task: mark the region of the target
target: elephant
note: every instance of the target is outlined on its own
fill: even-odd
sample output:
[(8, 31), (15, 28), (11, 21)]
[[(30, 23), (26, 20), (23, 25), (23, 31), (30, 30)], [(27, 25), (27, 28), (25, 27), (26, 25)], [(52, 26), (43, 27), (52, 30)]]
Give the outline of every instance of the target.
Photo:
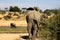
[(37, 32), (39, 28), (40, 23), (42, 22), (43, 14), (44, 13), (39, 13), (41, 12), (37, 11), (33, 8), (28, 8), (26, 14), (26, 16), (27, 28), (29, 36), (29, 40), (35, 40)]

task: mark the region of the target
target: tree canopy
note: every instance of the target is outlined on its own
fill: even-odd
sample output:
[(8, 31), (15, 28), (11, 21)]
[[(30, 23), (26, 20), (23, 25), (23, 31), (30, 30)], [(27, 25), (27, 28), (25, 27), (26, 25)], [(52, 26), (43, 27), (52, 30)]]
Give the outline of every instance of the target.
[(14, 12), (20, 12), (21, 11), (20, 8), (19, 8), (16, 6), (12, 7), (11, 5), (9, 11)]

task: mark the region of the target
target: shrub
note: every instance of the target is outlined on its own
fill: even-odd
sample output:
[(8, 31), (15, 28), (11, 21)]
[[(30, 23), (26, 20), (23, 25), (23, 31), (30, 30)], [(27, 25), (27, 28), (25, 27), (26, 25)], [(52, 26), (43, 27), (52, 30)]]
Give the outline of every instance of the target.
[(40, 26), (41, 31), (40, 32), (40, 37), (43, 36), (41, 37), (45, 39), (43, 40), (59, 40), (60, 38), (60, 11), (58, 9), (58, 12), (53, 18), (45, 20), (44, 22), (46, 23), (46, 26), (43, 26), (42, 24), (42, 29)]
[(5, 21), (6, 20), (11, 19), (11, 16), (7, 15), (8, 16), (4, 16)]

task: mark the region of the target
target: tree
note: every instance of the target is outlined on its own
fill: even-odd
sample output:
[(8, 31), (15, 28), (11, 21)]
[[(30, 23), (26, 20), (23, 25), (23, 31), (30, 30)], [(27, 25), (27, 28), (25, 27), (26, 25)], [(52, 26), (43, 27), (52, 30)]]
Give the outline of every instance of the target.
[(26, 11), (27, 8), (22, 8), (23, 11)]
[(22, 12), (23, 14), (26, 13), (27, 9), (26, 11), (27, 8), (22, 8)]
[(51, 14), (49, 13), (53, 13), (57, 14), (58, 13), (58, 9), (47, 9), (43, 12), (45, 13), (49, 15)]
[(20, 12), (21, 11), (20, 8), (19, 8), (16, 6), (12, 7), (11, 5), (9, 11), (14, 12)]
[(8, 8), (5, 8), (6, 11), (8, 11)]

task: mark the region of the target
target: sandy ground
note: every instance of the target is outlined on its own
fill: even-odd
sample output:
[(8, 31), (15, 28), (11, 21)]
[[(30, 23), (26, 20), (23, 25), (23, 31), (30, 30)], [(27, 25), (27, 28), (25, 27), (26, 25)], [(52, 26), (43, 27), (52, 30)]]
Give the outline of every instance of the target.
[[(21, 33), (17, 34), (19, 33), (13, 34), (9, 33), (7, 34), (3, 33), (1, 34), (0, 32), (0, 40), (26, 40), (28, 35), (28, 33)], [(17, 25), (15, 26), (22, 26), (20, 25), (25, 26), (27, 26), (26, 20), (18, 21), (6, 21), (0, 20), (0, 27), (3, 26), (9, 27), (10, 25), (10, 23), (13, 23)], [(40, 38), (39, 40), (41, 40)], [(26, 37), (26, 38), (25, 39), (25, 37)]]
[[(11, 33), (7, 34), (3, 33), (4, 34), (0, 34), (0, 40), (27, 40), (28, 38), (28, 33), (23, 33), (17, 34), (19, 33), (15, 34), (9, 34)], [(36, 39), (38, 38), (35, 39), (38, 40), (43, 40), (40, 38)]]
[(24, 36), (28, 36), (28, 34), (26, 33), (22, 34), (24, 33), (19, 33), (21, 34), (0, 34), (0, 40), (27, 40), (22, 38)]

